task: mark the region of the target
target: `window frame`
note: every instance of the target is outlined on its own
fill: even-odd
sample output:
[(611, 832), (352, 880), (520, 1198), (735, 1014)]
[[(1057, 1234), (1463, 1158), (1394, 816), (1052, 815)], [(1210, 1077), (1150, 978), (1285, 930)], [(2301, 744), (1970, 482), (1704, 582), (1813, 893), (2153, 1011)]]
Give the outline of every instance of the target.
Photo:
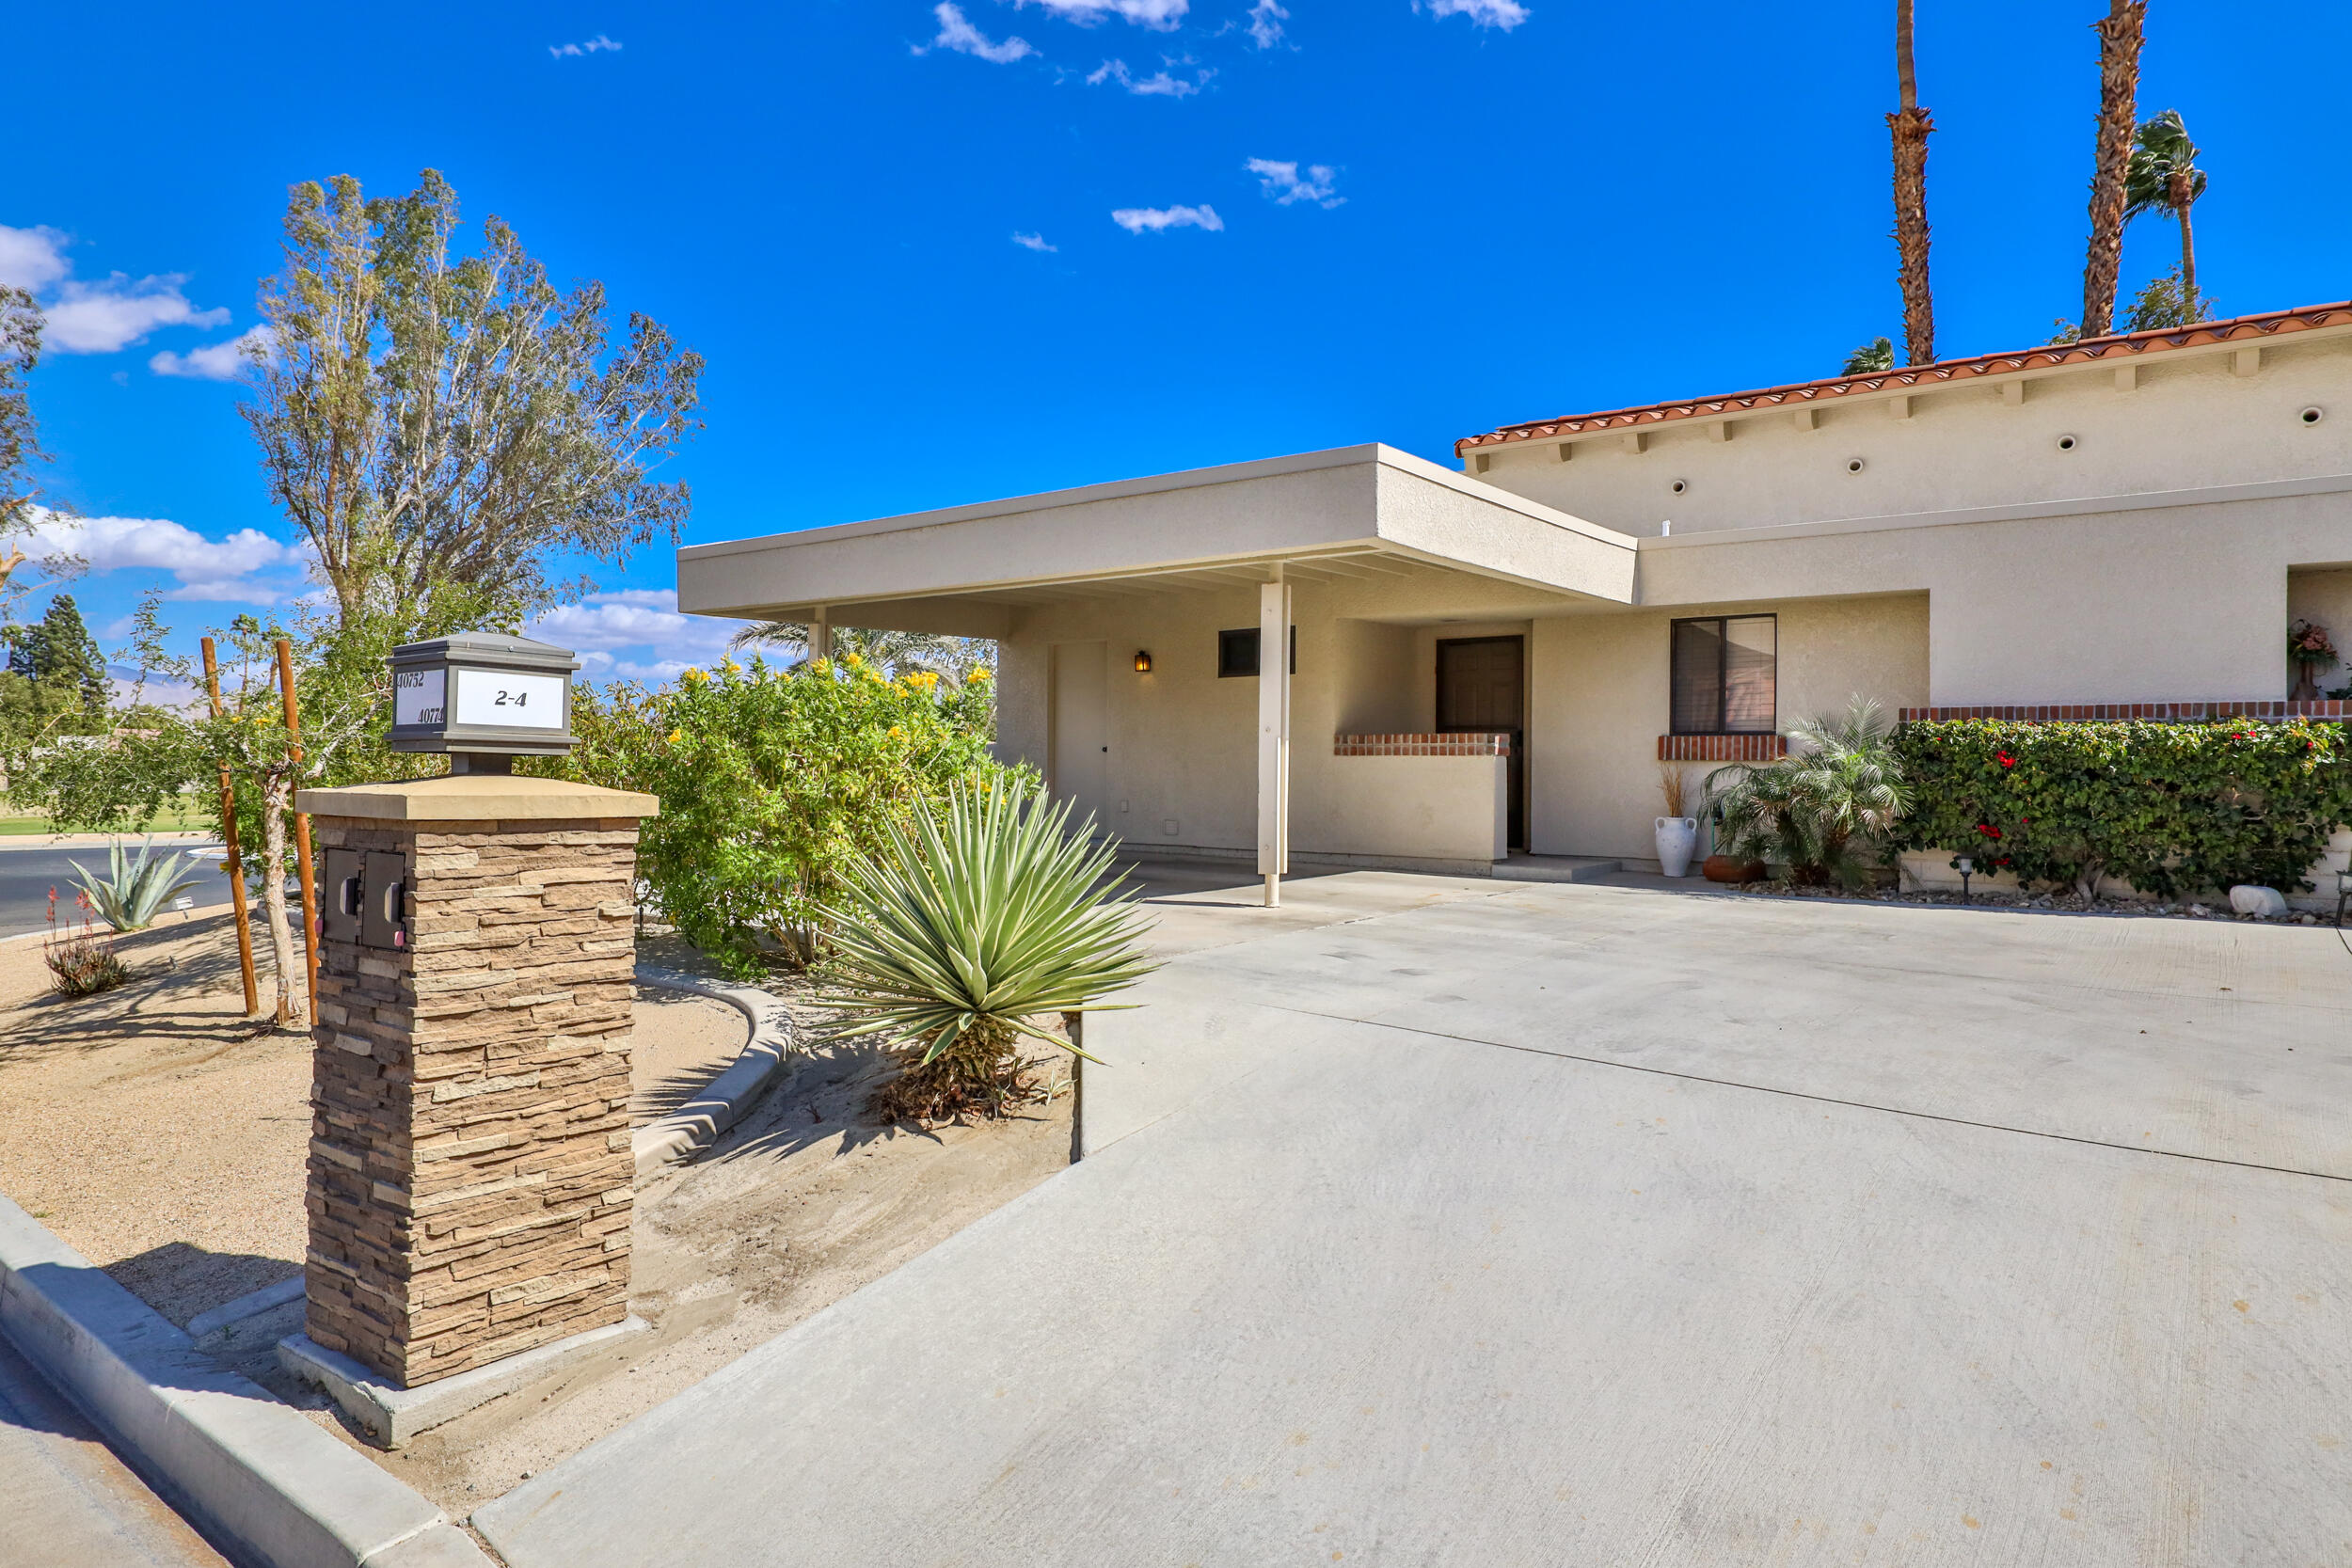
[[(1669, 724), (1667, 733), (1674, 735), (1733, 736), (1777, 734), (1779, 641), (1776, 611), (1674, 618), (1669, 622)], [(1732, 622), (1758, 620), (1772, 622), (1772, 647), (1771, 670), (1772, 708), (1771, 721), (1761, 729), (1732, 729), (1727, 726), (1727, 709), (1730, 698), (1728, 663), (1731, 645), (1728, 628)], [(1687, 625), (1704, 625), (1717, 627), (1718, 661), (1716, 674), (1717, 696), (1713, 727), (1703, 729), (1683, 728), (1677, 721), (1679, 707), (1675, 688), (1679, 628)]]
[[(1252, 626), (1218, 630), (1217, 678), (1258, 678), (1262, 670), (1262, 628)], [(1289, 629), (1289, 673), (1295, 676), (1297, 671), (1297, 626), (1294, 621)], [(1233, 650), (1246, 645), (1249, 652), (1247, 668), (1242, 667), (1239, 658), (1228, 656)]]

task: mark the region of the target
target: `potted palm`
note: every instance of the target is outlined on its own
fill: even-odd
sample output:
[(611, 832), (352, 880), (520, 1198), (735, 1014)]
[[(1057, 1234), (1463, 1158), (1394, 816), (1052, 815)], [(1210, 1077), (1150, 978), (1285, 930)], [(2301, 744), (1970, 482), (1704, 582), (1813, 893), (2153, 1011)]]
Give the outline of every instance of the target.
[(1884, 838), (1910, 803), (1890, 726), (1877, 703), (1856, 697), (1842, 720), (1813, 719), (1788, 725), (1789, 753), (1769, 765), (1737, 764), (1713, 771), (1706, 781), (1708, 808), (1721, 823), (1726, 850), (1734, 856), (1784, 863), (1797, 880), (1855, 888), (1871, 879)]
[(1662, 875), (1671, 878), (1686, 877), (1697, 839), (1697, 819), (1685, 815), (1685, 778), (1679, 767), (1670, 763), (1661, 765), (1660, 777), (1661, 796), (1666, 814), (1655, 819), (1655, 843)]

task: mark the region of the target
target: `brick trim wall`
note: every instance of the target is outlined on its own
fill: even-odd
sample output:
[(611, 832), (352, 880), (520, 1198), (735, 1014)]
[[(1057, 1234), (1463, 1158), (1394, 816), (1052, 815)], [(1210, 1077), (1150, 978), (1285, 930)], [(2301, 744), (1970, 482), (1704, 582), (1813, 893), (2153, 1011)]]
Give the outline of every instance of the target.
[(1658, 759), (1662, 762), (1685, 761), (1701, 762), (1763, 762), (1775, 760), (1788, 754), (1787, 737), (1774, 734), (1736, 734), (1732, 735), (1661, 735), (1658, 739)]
[(1511, 753), (1510, 736), (1506, 733), (1441, 732), (1438, 733), (1401, 733), (1334, 736), (1334, 756), (1507, 756)]
[(1901, 722), (1942, 721), (1977, 719), (2023, 721), (2214, 721), (2228, 720), (2281, 721), (2296, 719), (2352, 721), (2352, 700), (2321, 699), (2301, 701), (2273, 700), (2039, 705), (1998, 705), (1903, 708), (1899, 710)]

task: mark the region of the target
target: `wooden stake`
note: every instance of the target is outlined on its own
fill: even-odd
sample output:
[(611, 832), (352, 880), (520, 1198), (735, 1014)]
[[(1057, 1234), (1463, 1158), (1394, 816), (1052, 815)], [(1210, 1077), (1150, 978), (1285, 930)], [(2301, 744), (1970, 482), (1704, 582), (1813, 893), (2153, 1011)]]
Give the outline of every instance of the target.
[[(310, 1022), (314, 1029), (318, 1022), (317, 984), (319, 961), (316, 894), (309, 814), (296, 812), (294, 818), (303, 923), (303, 942), (307, 971)], [(276, 641), (276, 653), (291, 752), (298, 782), (302, 755), (298, 714), (290, 641), (281, 638)]]
[[(251, 1018), (259, 1009), (258, 986), (235, 810), (234, 791), (230, 768), (224, 760), (218, 769), (225, 847), (224, 873), (231, 879), (231, 895), (246, 1016)], [(223, 714), (214, 638), (201, 638), (202, 657), (213, 715), (216, 720)]]

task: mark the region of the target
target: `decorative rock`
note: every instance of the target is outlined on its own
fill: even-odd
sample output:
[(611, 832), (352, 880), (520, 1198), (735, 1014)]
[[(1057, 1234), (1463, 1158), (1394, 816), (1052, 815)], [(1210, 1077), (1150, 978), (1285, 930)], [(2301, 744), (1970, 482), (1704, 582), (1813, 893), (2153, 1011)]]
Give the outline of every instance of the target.
[(2261, 918), (2282, 918), (2289, 911), (2285, 898), (2278, 890), (2267, 886), (2242, 883), (2230, 889), (2231, 908), (2237, 913)]

